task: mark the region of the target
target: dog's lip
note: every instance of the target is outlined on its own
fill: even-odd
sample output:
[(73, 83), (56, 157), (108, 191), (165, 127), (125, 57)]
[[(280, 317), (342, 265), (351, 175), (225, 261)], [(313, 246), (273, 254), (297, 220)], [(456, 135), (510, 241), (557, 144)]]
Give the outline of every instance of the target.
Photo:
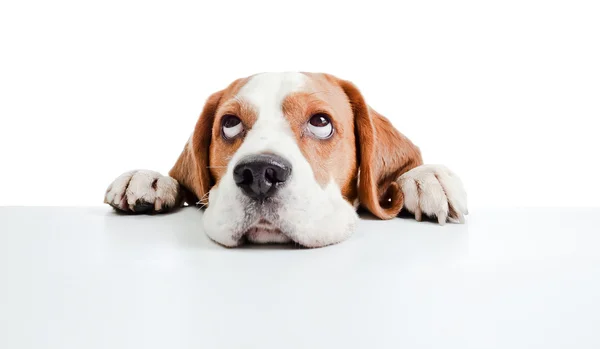
[[(240, 241), (244, 241), (256, 243), (297, 243), (294, 239), (283, 230), (279, 226), (263, 216), (261, 217), (248, 227), (240, 237)], [(274, 241), (268, 242), (261, 242), (261, 240), (268, 236), (271, 236), (267, 239)], [(279, 240), (286, 240), (284, 241), (277, 241)]]
[(267, 233), (281, 235), (285, 235), (280, 230), (276, 228), (272, 228), (272, 229), (254, 226), (250, 228), (246, 231), (244, 235), (249, 235), (262, 233), (266, 232)]
[[(306, 244), (302, 243), (289, 234), (287, 234), (269, 221), (265, 219), (260, 219), (258, 222), (251, 226), (243, 233), (237, 243), (249, 242), (261, 244), (295, 244), (304, 248), (312, 249), (324, 247), (330, 245), (337, 244), (338, 242), (326, 244), (322, 244), (318, 243), (314, 244)], [(279, 237), (284, 237), (290, 240), (286, 241), (280, 241), (260, 242), (255, 240), (259, 238), (261, 233), (266, 233)]]
[(278, 228), (272, 225), (262, 224), (258, 224), (249, 228), (244, 234), (245, 240), (252, 243), (265, 244), (277, 243), (278, 244), (283, 244), (292, 242), (292, 240)]
[[(312, 244), (307, 244), (298, 240), (294, 234), (289, 234), (279, 228), (279, 226), (264, 218), (260, 218), (252, 224), (241, 234), (237, 240), (238, 242), (238, 246), (248, 242), (262, 244), (294, 244), (301, 247), (311, 249), (320, 248), (336, 244), (342, 241), (323, 244), (318, 241)], [(256, 241), (261, 233), (265, 233), (272, 234), (275, 236), (288, 238), (290, 241), (280, 242), (277, 241), (265, 242)]]

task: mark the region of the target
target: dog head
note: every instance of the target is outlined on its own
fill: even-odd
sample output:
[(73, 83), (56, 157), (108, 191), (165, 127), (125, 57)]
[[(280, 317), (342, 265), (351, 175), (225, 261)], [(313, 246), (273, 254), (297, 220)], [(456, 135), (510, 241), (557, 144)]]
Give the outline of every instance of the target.
[(171, 175), (200, 200), (208, 203), (204, 216), (204, 226), (207, 234), (215, 241), (226, 246), (237, 246), (245, 240), (260, 243), (281, 243), (293, 241), (306, 247), (318, 247), (340, 242), (352, 234), (357, 219), (356, 208), (360, 204), (379, 218), (386, 219), (396, 216), (402, 207), (403, 199), (396, 180), (401, 174), (422, 163), (419, 150), (384, 118), (367, 105), (358, 89), (351, 83), (326, 74), (298, 73), (264, 73), (235, 81), (224, 90), (214, 93), (208, 100), (181, 158), (171, 171)]

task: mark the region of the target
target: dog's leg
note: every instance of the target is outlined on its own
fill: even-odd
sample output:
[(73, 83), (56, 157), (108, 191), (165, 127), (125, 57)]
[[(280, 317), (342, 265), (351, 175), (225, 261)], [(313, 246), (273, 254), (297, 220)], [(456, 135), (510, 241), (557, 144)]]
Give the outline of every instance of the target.
[(134, 170), (123, 174), (114, 180), (112, 184), (107, 189), (104, 202), (121, 212), (140, 214), (143, 213), (163, 213), (179, 207), (183, 204), (183, 191), (176, 180), (168, 176), (164, 176), (157, 172), (146, 170)]
[(439, 224), (444, 224), (448, 221), (455, 223), (465, 223), (464, 215), (468, 214), (467, 205), (467, 197), (461, 179), (443, 165), (421, 165), (403, 174), (399, 179), (400, 184), (404, 197), (404, 208), (415, 215), (416, 220), (421, 221), (423, 215), (433, 217), (437, 217)]

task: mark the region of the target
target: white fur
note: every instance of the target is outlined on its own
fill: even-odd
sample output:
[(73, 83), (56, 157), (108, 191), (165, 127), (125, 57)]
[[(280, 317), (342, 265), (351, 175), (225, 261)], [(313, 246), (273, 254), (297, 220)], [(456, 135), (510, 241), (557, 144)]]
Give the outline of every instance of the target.
[[(204, 225), (206, 233), (214, 240), (226, 246), (235, 246), (239, 244), (243, 234), (252, 227), (256, 226), (261, 218), (267, 219), (286, 236), (303, 246), (317, 247), (340, 242), (352, 234), (357, 217), (354, 208), (342, 197), (340, 189), (332, 182), (322, 188), (316, 181), (311, 166), (301, 152), (289, 123), (282, 111), (282, 103), (288, 94), (304, 89), (307, 77), (299, 73), (265, 73), (252, 77), (236, 97), (254, 105), (258, 113), (257, 121), (248, 132), (242, 144), (229, 162), (226, 173), (217, 186), (212, 187), (209, 196), (209, 204), (204, 216)], [(273, 153), (286, 159), (292, 164), (292, 173), (285, 185), (279, 191), (274, 199), (279, 205), (269, 210), (257, 207), (242, 193), (233, 180), (233, 168), (243, 157), (262, 153)], [(266, 233), (253, 240), (257, 242), (282, 242), (288, 240), (275, 234)]]
[[(165, 206), (172, 207), (176, 204), (179, 191), (179, 186), (176, 180), (168, 176), (164, 176), (157, 172), (146, 170), (136, 170), (127, 172), (116, 178), (108, 188), (105, 195), (105, 202), (116, 208), (125, 211), (134, 211), (137, 200), (153, 204), (156, 211), (162, 210)], [(156, 179), (156, 190), (151, 186)]]
[(458, 223), (464, 223), (464, 215), (468, 214), (466, 193), (460, 179), (453, 173), (443, 165), (422, 165), (411, 170), (403, 174), (400, 178), (400, 182), (404, 197), (404, 208), (415, 215), (415, 218), (420, 221), (423, 214), (437, 217), (439, 224), (444, 224), (448, 221)]

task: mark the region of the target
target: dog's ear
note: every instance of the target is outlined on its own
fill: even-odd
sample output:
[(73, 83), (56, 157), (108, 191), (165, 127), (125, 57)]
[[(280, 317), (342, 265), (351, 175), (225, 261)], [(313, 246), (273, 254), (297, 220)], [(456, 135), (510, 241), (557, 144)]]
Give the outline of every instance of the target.
[(199, 200), (203, 200), (213, 184), (213, 180), (208, 169), (209, 163), (209, 151), (213, 124), (218, 106), (225, 90), (222, 90), (211, 95), (206, 102), (202, 112), (197, 122), (192, 136), (189, 140), (176, 163), (168, 174), (182, 185), (186, 191), (185, 201), (189, 204), (194, 204)]
[(402, 208), (404, 199), (397, 179), (407, 171), (422, 164), (422, 159), (419, 148), (393, 127), (389, 120), (372, 109), (367, 105), (362, 95), (355, 85), (348, 81), (338, 80), (339, 84), (347, 95), (354, 115), (354, 121), (357, 157), (357, 161), (359, 165), (359, 177), (358, 192), (361, 205), (366, 208), (377, 217), (383, 219), (395, 218)]

